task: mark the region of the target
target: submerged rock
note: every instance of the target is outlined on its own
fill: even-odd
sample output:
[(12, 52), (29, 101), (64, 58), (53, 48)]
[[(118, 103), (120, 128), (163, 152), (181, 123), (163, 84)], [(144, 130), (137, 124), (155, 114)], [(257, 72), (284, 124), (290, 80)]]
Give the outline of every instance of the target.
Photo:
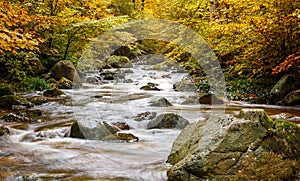
[(173, 106), (173, 104), (169, 102), (166, 98), (160, 98), (160, 99), (153, 101), (151, 101), (149, 106), (164, 107)]
[(147, 129), (156, 129), (154, 128), (161, 129), (169, 129), (171, 128), (182, 129), (189, 124), (189, 121), (177, 114), (173, 113), (165, 113), (159, 115), (154, 119), (148, 122), (147, 127)]
[(146, 111), (148, 112), (144, 112), (137, 115), (134, 119), (135, 121), (139, 121), (148, 120), (155, 118), (157, 114), (156, 112), (152, 112)]
[(248, 110), (244, 108), (237, 117), (226, 115), (215, 115), (204, 121), (199, 121), (189, 125), (183, 130), (174, 142), (170, 153), (167, 162), (173, 165), (167, 172), (168, 180), (250, 180), (258, 180), (265, 179), (267, 175), (269, 180), (292, 180), (298, 177), (300, 168), (298, 161), (300, 157), (299, 153), (300, 149), (300, 128), (295, 124), (285, 121), (272, 119), (261, 109)]
[(4, 125), (0, 125), (0, 136), (6, 135), (10, 134), (10, 133), (9, 129), (5, 126)]
[(13, 106), (23, 106), (28, 107), (28, 108), (33, 106), (31, 102), (30, 102), (24, 98), (21, 97), (17, 95), (4, 95), (6, 96), (1, 96), (0, 99), (0, 108), (4, 108), (9, 109), (13, 108)]
[(65, 93), (59, 89), (58, 88), (54, 88), (52, 89), (48, 89), (43, 92), (43, 96), (48, 97), (56, 97), (62, 95), (66, 94)]

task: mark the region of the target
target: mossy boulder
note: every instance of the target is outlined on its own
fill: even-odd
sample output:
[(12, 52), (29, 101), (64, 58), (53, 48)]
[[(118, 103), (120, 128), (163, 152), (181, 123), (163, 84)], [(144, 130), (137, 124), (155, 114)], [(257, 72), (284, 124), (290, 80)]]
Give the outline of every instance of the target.
[(10, 134), (10, 133), (9, 129), (5, 126), (4, 125), (0, 125), (0, 136), (6, 135)]
[(12, 87), (8, 84), (4, 83), (0, 83), (0, 98), (1, 96), (10, 95), (14, 95), (14, 93)]
[(129, 58), (125, 56), (119, 56), (113, 55), (109, 57), (106, 62), (106, 65), (111, 67), (114, 68), (131, 68), (134, 66), (131, 63)]
[(63, 77), (67, 78), (67, 79), (72, 81), (73, 82), (80, 82), (80, 78), (78, 74), (76, 69), (71, 61), (67, 60), (64, 60), (60, 61), (53, 66), (51, 70), (52, 75), (56, 80), (60, 80)]
[(9, 109), (13, 108), (13, 106), (24, 106), (29, 108), (33, 106), (33, 104), (24, 98), (20, 96), (16, 95), (4, 95), (6, 96), (1, 96), (0, 99), (0, 108), (4, 108)]
[(173, 113), (166, 113), (158, 115), (155, 119), (154, 119), (148, 122), (147, 127), (147, 129), (169, 129), (171, 128), (182, 129), (189, 124), (189, 121), (177, 114)]
[(54, 89), (48, 89), (43, 92), (43, 96), (48, 97), (55, 97), (66, 94), (61, 90), (57, 88), (52, 88)]
[(273, 180), (293, 180), (298, 178), (300, 167), (299, 163), (300, 155), (300, 128), (296, 124), (280, 120), (272, 119), (261, 109), (243, 109), (237, 117), (230, 115), (213, 115), (208, 119), (190, 124), (181, 132), (174, 142), (170, 153), (167, 162), (173, 165), (167, 172), (168, 180), (260, 180), (264, 179)]

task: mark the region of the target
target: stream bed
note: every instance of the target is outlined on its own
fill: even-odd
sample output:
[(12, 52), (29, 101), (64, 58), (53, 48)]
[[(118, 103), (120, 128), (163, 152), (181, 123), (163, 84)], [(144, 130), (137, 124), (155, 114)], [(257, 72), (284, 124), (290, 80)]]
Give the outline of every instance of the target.
[[(166, 161), (173, 142), (181, 130), (176, 129), (146, 129), (148, 120), (138, 121), (134, 119), (138, 114), (148, 111), (157, 113), (157, 115), (168, 112), (176, 113), (187, 119), (190, 123), (204, 119), (217, 112), (224, 112), (228, 114), (238, 113), (241, 108), (263, 108), (270, 115), (285, 113), (293, 114), (292, 121), (299, 123), (300, 117), (300, 107), (288, 107), (250, 104), (245, 102), (227, 101), (223, 104), (214, 106), (198, 104), (183, 105), (182, 103), (188, 96), (198, 96), (197, 92), (184, 92), (174, 91), (173, 84), (183, 79), (188, 74), (171, 71), (158, 71), (143, 65), (136, 65), (132, 68), (112, 70), (121, 73), (126, 70), (131, 69), (131, 73), (124, 73), (120, 79), (95, 83), (84, 83), (82, 87), (77, 89), (62, 90), (67, 94), (60, 99), (42, 104), (30, 109), (40, 109), (43, 114), (36, 123), (24, 123), (2, 122), (10, 128), (11, 135), (0, 138), (0, 180), (130, 180), (141, 180), (145, 181), (162, 180), (167, 180), (166, 171), (169, 167)], [(74, 120), (80, 121), (92, 127), (104, 120), (111, 123), (120, 122), (125, 122), (130, 126), (130, 130), (122, 131), (131, 133), (140, 138), (138, 142), (107, 141), (78, 139), (68, 137), (71, 125)], [(162, 97), (167, 98), (174, 106), (166, 107), (159, 107), (149, 106), (149, 103)], [(155, 83), (161, 91), (143, 91), (139, 88), (149, 83)], [(41, 91), (24, 95), (28, 97), (40, 95)], [(0, 116), (7, 114), (9, 110), (0, 111)], [(91, 73), (90, 77), (96, 76)]]

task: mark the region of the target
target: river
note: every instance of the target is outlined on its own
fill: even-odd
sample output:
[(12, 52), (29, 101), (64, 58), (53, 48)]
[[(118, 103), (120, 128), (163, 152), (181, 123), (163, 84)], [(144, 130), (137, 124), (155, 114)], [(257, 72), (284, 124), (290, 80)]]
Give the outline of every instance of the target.
[[(147, 120), (143, 121), (134, 120), (137, 114), (149, 111), (159, 114), (167, 112), (177, 113), (191, 122), (202, 120), (212, 114), (214, 109), (223, 110), (227, 113), (237, 113), (242, 108), (264, 108), (268, 114), (290, 113), (294, 115), (294, 121), (300, 120), (300, 107), (287, 107), (267, 105), (256, 105), (243, 102), (226, 101), (224, 105), (215, 106), (195, 104), (191, 105), (184, 105), (180, 104), (189, 96), (196, 96), (196, 92), (179, 92), (173, 90), (173, 84), (186, 77), (187, 73), (177, 73), (173, 71), (158, 71), (144, 65), (136, 65), (130, 69), (134, 72), (124, 74), (123, 78), (112, 81), (106, 81), (96, 84), (84, 83), (82, 87), (77, 89), (65, 90), (66, 95), (60, 99), (37, 106), (31, 109), (40, 109), (43, 113), (38, 123), (3, 123), (10, 127), (11, 135), (1, 138), (0, 149), (0, 180), (107, 180), (137, 180), (150, 181), (167, 179), (166, 171), (169, 167), (166, 161), (173, 142), (181, 130), (173, 129), (146, 129)], [(69, 130), (73, 120), (78, 120), (92, 126), (101, 121), (114, 122), (125, 122), (130, 126), (130, 130), (125, 130), (140, 138), (138, 142), (129, 142), (88, 140), (65, 137)], [(157, 107), (149, 106), (150, 102), (163, 97), (167, 99), (174, 105), (170, 107)], [(146, 91), (139, 88), (149, 83), (155, 83), (161, 91)], [(28, 97), (40, 95), (41, 91), (24, 95)], [(9, 110), (3, 110), (0, 115), (8, 114)], [(128, 69), (113, 70), (121, 72)], [(95, 75), (91, 73), (91, 77)]]

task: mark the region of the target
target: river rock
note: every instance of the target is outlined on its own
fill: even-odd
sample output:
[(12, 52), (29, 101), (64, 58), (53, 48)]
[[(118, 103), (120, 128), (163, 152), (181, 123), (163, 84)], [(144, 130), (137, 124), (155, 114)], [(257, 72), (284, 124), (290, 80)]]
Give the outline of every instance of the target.
[(209, 105), (214, 104), (222, 104), (224, 103), (223, 100), (220, 99), (215, 96), (214, 94), (209, 93), (207, 94), (202, 95), (199, 99), (199, 103), (202, 104), (211, 104)]
[(122, 133), (118, 132), (118, 133), (104, 137), (103, 140), (107, 141), (111, 141), (115, 140), (116, 142), (116, 140), (129, 142), (138, 142), (139, 140), (140, 139), (131, 133)]
[(111, 124), (113, 124), (113, 125), (117, 127), (121, 130), (129, 130), (130, 129), (129, 125), (125, 122), (116, 122)]
[(160, 99), (152, 101), (151, 101), (149, 106), (162, 107), (166, 107), (173, 106), (173, 104), (169, 102), (166, 98), (160, 98)]
[(91, 128), (82, 124), (81, 124), (76, 121), (72, 124), (71, 128), (70, 137), (77, 138), (82, 138), (96, 140), (102, 140), (104, 137), (115, 134), (120, 130), (119, 128), (104, 121), (103, 123), (98, 123), (95, 127)]
[(155, 91), (161, 91), (159, 90), (161, 89), (157, 88), (158, 84), (148, 82), (147, 85), (141, 87), (140, 89), (143, 90), (150, 91), (148, 90)]
[(4, 95), (6, 96), (1, 96), (0, 99), (0, 108), (4, 108), (9, 109), (13, 108), (13, 106), (24, 106), (28, 107), (28, 108), (33, 106), (31, 102), (30, 102), (24, 98), (21, 97), (17, 95)]
[(191, 79), (192, 78), (186, 77), (181, 80), (181, 81), (174, 84), (173, 85), (173, 89), (176, 91), (193, 92), (195, 92), (196, 88), (195, 85)]
[(137, 115), (134, 119), (136, 121), (150, 120), (156, 117), (157, 113), (155, 112), (146, 111), (146, 112), (141, 113)]
[(40, 105), (45, 103), (48, 102), (47, 98), (43, 96), (34, 96), (36, 97), (31, 97), (27, 98), (28, 100), (29, 101), (33, 103), (35, 105)]
[(64, 77), (72, 81), (80, 82), (80, 78), (72, 62), (68, 60), (64, 60), (60, 61), (53, 66), (51, 70), (52, 75), (56, 80), (60, 80), (63, 76)]
[(61, 89), (72, 89), (72, 81), (64, 77), (62, 77), (58, 82), (58, 88)]
[(168, 180), (173, 181), (184, 180), (259, 180), (267, 178), (269, 180), (292, 180), (298, 177), (300, 168), (298, 161), (300, 157), (300, 127), (292, 123), (280, 120), (272, 119), (261, 109), (243, 109), (237, 117), (230, 115), (213, 115), (206, 120), (193, 123), (186, 126), (175, 140), (167, 160), (172, 166), (167, 172)]
[(154, 119), (148, 122), (147, 127), (147, 129), (169, 129), (171, 128), (182, 129), (188, 125), (189, 123), (189, 121), (179, 115), (175, 113), (165, 113), (159, 115)]
[(88, 77), (86, 80), (86, 82), (91, 84), (95, 84), (99, 81), (97, 77)]
[(43, 96), (48, 97), (56, 97), (62, 95), (66, 94), (65, 93), (59, 89), (58, 88), (54, 88), (52, 89), (48, 89), (43, 92)]
[(8, 84), (4, 83), (0, 83), (0, 98), (1, 96), (10, 95), (14, 95), (14, 93), (11, 86)]
[(129, 58), (125, 56), (119, 56), (113, 55), (109, 57), (106, 61), (106, 65), (108, 65), (113, 68), (131, 68), (134, 66), (131, 63)]
[(295, 90), (296, 90), (300, 88), (300, 80), (296, 78), (292, 75), (285, 75), (279, 80), (271, 90), (270, 95), (270, 103), (274, 103), (273, 104), (281, 100), (288, 94)]
[(11, 134), (10, 133), (9, 129), (5, 126), (4, 125), (0, 125), (0, 136), (7, 135)]
[(300, 89), (295, 91), (294, 91), (285, 96), (282, 100), (276, 103), (276, 104), (283, 105), (291, 106), (296, 105), (300, 105)]

